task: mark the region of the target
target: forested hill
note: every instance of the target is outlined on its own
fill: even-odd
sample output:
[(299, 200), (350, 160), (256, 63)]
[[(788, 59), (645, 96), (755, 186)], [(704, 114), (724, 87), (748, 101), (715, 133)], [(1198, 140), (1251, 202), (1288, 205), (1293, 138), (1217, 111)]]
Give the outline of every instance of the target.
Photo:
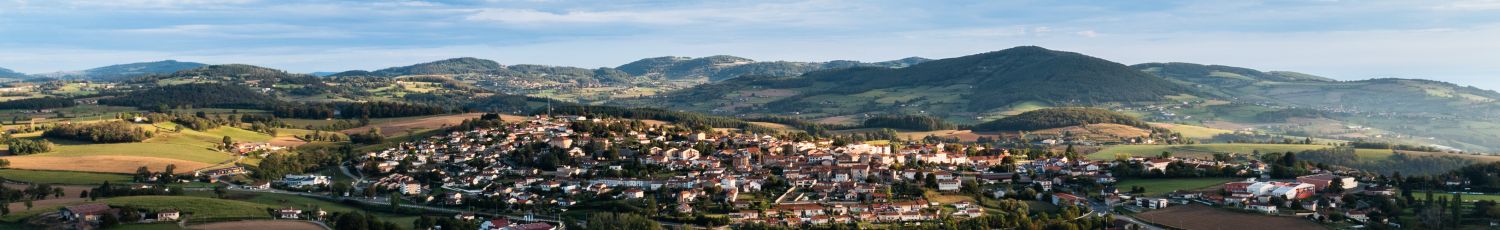
[(483, 59), (467, 57), (455, 58), (400, 67), (393, 67), (370, 72), (374, 75), (383, 76), (418, 75), (445, 74), (492, 73), (505, 67), (494, 61)]
[(1149, 124), (1135, 117), (1117, 112), (1103, 109), (1091, 108), (1049, 108), (1026, 112), (1017, 115), (975, 125), (974, 130), (985, 131), (1005, 131), (1034, 130), (1092, 124), (1115, 124), (1126, 125), (1150, 130)]
[(202, 63), (190, 62), (184, 62), (173, 60), (163, 60), (163, 61), (120, 64), (101, 67), (78, 71), (62, 72), (39, 74), (35, 76), (69, 79), (79, 79), (101, 81), (105, 81), (128, 80), (134, 77), (146, 75), (159, 74), (168, 74), (184, 70), (202, 67), (208, 65)]
[(21, 73), (8, 69), (4, 68), (0, 68), (0, 77), (9, 78), (17, 78), (26, 77), (26, 74)]
[(697, 58), (681, 57), (664, 57), (648, 58), (625, 64), (615, 68), (635, 76), (663, 79), (707, 79), (711, 81), (720, 81), (737, 77), (755, 75), (778, 76), (796, 76), (810, 71), (856, 67), (875, 67), (898, 68), (906, 67), (931, 60), (918, 57), (912, 57), (895, 60), (869, 63), (856, 61), (839, 60), (826, 62), (800, 62), (782, 61), (760, 62), (746, 58), (724, 55)]
[(1032, 103), (1052, 106), (1067, 105), (1085, 106), (1112, 103), (1159, 102), (1170, 96), (1196, 93), (1182, 85), (1132, 69), (1125, 65), (1076, 53), (1050, 50), (1039, 47), (1027, 46), (961, 57), (928, 61), (902, 68), (858, 67), (814, 71), (795, 77), (750, 76), (702, 85), (652, 98), (618, 101), (617, 104), (660, 107), (685, 110), (741, 114), (778, 114), (797, 113), (805, 116), (824, 117), (869, 113), (926, 114), (958, 122), (971, 122), (978, 115), (1009, 111), (1011, 106), (1023, 103)]

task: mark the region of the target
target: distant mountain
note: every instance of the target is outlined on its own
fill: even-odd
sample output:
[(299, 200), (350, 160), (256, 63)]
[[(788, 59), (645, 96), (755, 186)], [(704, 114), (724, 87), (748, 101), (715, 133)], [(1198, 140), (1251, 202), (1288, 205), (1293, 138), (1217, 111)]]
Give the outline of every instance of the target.
[(409, 66), (395, 67), (373, 71), (372, 74), (383, 76), (422, 75), (445, 74), (461, 74), (484, 73), (492, 73), (505, 67), (494, 61), (469, 57), (462, 58), (455, 58), (417, 64)]
[(338, 73), (340, 72), (312, 72), (307, 74), (320, 77), (323, 77), (333, 75)]
[(0, 78), (23, 78), (27, 76), (27, 75), (22, 73), (16, 72), (12, 70), (4, 68), (0, 68)]
[(1352, 81), (1338, 81), (1323, 77), (1287, 71), (1262, 71), (1239, 67), (1185, 63), (1148, 63), (1131, 66), (1144, 72), (1189, 85), (1206, 93), (1232, 98), (1240, 102), (1264, 102), (1279, 103), (1290, 106), (1340, 108), (1347, 110), (1374, 112), (1429, 112), (1464, 111), (1487, 111), (1500, 108), (1500, 93), (1493, 91), (1432, 80), (1387, 78)]
[(752, 75), (785, 76), (793, 76), (812, 71), (841, 68), (860, 67), (879, 67), (900, 68), (927, 61), (928, 59), (916, 57), (906, 58), (898, 60), (870, 63), (842, 60), (823, 62), (793, 62), (785, 61), (759, 62), (746, 58), (724, 55), (697, 58), (681, 57), (660, 57), (644, 59), (622, 65), (616, 68), (632, 75), (651, 78), (675, 80), (694, 79), (706, 79), (712, 81), (720, 81), (741, 76)]
[(869, 113), (927, 113), (950, 119), (970, 119), (987, 114), (1009, 111), (1011, 106), (1021, 103), (1040, 103), (1048, 105), (1097, 104), (1102, 103), (1164, 100), (1166, 96), (1189, 94), (1193, 92), (1182, 85), (1132, 69), (1125, 65), (1076, 53), (1051, 50), (1028, 46), (954, 58), (926, 61), (915, 59), (895, 63), (919, 63), (903, 68), (871, 67), (861, 66), (813, 71), (794, 77), (762, 76), (746, 76), (699, 86), (660, 97), (620, 102), (624, 104), (653, 105), (679, 109), (726, 113), (810, 114), (814, 116), (835, 116)]
[(134, 77), (152, 74), (164, 74), (206, 66), (206, 64), (193, 62), (182, 62), (174, 60), (164, 60), (164, 61), (121, 64), (95, 68), (79, 71), (70, 71), (42, 74), (38, 74), (38, 76), (66, 79), (78, 79), (102, 81), (108, 81), (125, 80)]

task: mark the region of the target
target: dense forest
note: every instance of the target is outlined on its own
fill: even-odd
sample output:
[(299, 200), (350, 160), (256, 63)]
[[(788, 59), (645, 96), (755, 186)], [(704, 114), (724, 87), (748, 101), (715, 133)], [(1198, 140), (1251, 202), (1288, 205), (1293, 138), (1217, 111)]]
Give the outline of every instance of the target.
[(625, 108), (609, 106), (601, 106), (572, 104), (572, 105), (556, 107), (550, 110), (544, 109), (534, 112), (534, 114), (547, 113), (562, 115), (575, 115), (596, 117), (603, 116), (633, 119), (659, 120), (675, 123), (679, 125), (701, 131), (705, 131), (711, 128), (736, 128), (756, 133), (775, 133), (776, 131), (772, 129), (752, 124), (743, 120), (726, 117), (715, 116), (684, 112), (679, 112), (648, 108)]
[(100, 104), (120, 106), (129, 106), (161, 112), (165, 109), (169, 109), (189, 107), (206, 108), (224, 108), (261, 109), (277, 102), (273, 97), (256, 91), (244, 86), (235, 85), (206, 83), (204, 84), (188, 84), (158, 87), (130, 93), (113, 98), (101, 99)]
[(939, 118), (929, 116), (911, 115), (883, 115), (866, 119), (863, 123), (864, 128), (887, 128), (922, 131), (944, 130), (957, 129), (957, 125), (949, 123)]
[(449, 110), (436, 106), (391, 102), (376, 102), (354, 103), (341, 102), (339, 103), (316, 103), (284, 104), (276, 106), (272, 111), (275, 116), (286, 118), (325, 119), (334, 118), (378, 118), (399, 117), (420, 116), (442, 114), (449, 112)]
[(77, 104), (74, 100), (60, 97), (42, 97), (40, 98), (32, 98), (22, 99), (0, 102), (0, 110), (20, 109), (33, 110), (60, 108), (71, 107), (77, 105)]
[(974, 127), (975, 130), (988, 131), (1004, 131), (1035, 130), (1079, 125), (1108, 123), (1132, 126), (1147, 129), (1151, 129), (1148, 123), (1137, 118), (1121, 113), (1103, 109), (1091, 108), (1048, 108), (1021, 113), (1017, 115), (979, 124)]
[(1375, 160), (1362, 159), (1356, 154), (1354, 148), (1340, 147), (1305, 151), (1296, 154), (1300, 159), (1321, 164), (1341, 166), (1377, 173), (1383, 175), (1391, 175), (1397, 172), (1407, 175), (1434, 175), (1449, 172), (1476, 163), (1472, 160), (1454, 156), (1417, 156), (1399, 152), (1394, 153), (1385, 159)]
[(42, 135), (43, 137), (56, 138), (103, 143), (141, 142), (151, 137), (152, 134), (139, 127), (124, 121), (111, 121), (85, 124), (75, 124), (71, 123), (61, 124), (45, 131)]

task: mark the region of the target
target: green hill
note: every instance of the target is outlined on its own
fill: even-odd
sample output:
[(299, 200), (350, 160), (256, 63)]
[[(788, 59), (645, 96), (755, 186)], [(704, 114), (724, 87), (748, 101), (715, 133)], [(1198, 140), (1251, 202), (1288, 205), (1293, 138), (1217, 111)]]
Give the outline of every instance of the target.
[(746, 58), (724, 55), (697, 58), (681, 57), (664, 57), (648, 58), (625, 64), (615, 68), (632, 75), (645, 77), (676, 80), (689, 79), (707, 79), (711, 81), (720, 81), (742, 76), (755, 75), (778, 76), (795, 76), (812, 71), (856, 67), (876, 67), (899, 68), (915, 65), (930, 60), (924, 58), (912, 57), (889, 61), (869, 63), (856, 61), (840, 60), (825, 62), (798, 62), (782, 61), (760, 62)]
[(0, 68), (0, 78), (20, 78), (27, 77), (27, 75), (22, 73), (16, 72), (12, 70), (4, 68)]
[(184, 70), (192, 69), (207, 66), (206, 64), (193, 62), (184, 62), (173, 60), (163, 60), (163, 61), (120, 64), (101, 67), (78, 71), (69, 71), (52, 73), (38, 74), (36, 76), (66, 79), (77, 79), (101, 81), (108, 81), (129, 80), (135, 77), (147, 75), (160, 74), (168, 74)]
[(1150, 125), (1144, 121), (1129, 115), (1103, 109), (1091, 108), (1048, 108), (1021, 113), (1017, 115), (975, 125), (974, 130), (983, 131), (1003, 131), (1034, 130), (1090, 124), (1121, 124), (1146, 129), (1151, 129)]
[(440, 74), (458, 74), (481, 73), (488, 73), (496, 71), (504, 67), (498, 63), (490, 60), (481, 59), (469, 57), (455, 58), (400, 67), (394, 67), (373, 71), (373, 75), (384, 76), (419, 75)]
[(924, 62), (903, 68), (857, 67), (814, 71), (798, 76), (749, 75), (699, 86), (658, 97), (618, 102), (627, 105), (653, 106), (713, 113), (754, 114), (797, 114), (810, 117), (829, 117), (867, 113), (926, 114), (949, 119), (971, 121), (977, 116), (1010, 110), (1011, 105), (1040, 102), (1049, 105), (1086, 105), (1162, 101), (1168, 96), (1192, 93), (1186, 87), (1130, 68), (1124, 65), (1076, 53), (1049, 50), (1038, 47), (1019, 47), (1000, 51)]

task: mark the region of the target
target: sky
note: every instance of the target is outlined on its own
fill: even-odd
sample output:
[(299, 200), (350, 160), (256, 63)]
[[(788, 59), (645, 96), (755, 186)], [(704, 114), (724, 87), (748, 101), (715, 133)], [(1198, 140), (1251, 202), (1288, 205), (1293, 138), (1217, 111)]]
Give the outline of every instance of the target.
[(1347, 80), (1389, 77), (1433, 79), (1500, 90), (1500, 0), (1341, 1), (1337, 0), (1069, 1), (632, 1), (497, 0), (441, 1), (164, 0), (78, 0), (70, 1), (0, 0), (0, 67), (27, 73), (79, 70), (114, 64), (172, 59), (216, 64), (245, 63), (299, 72), (369, 70), (458, 57), (479, 57), (507, 64), (535, 64), (609, 68), (646, 57), (732, 55), (760, 60), (815, 61), (840, 60), (881, 61), (908, 57), (947, 58), (1029, 45), (1082, 53), (1126, 64), (1153, 62), (1187, 62), (1294, 71)]

